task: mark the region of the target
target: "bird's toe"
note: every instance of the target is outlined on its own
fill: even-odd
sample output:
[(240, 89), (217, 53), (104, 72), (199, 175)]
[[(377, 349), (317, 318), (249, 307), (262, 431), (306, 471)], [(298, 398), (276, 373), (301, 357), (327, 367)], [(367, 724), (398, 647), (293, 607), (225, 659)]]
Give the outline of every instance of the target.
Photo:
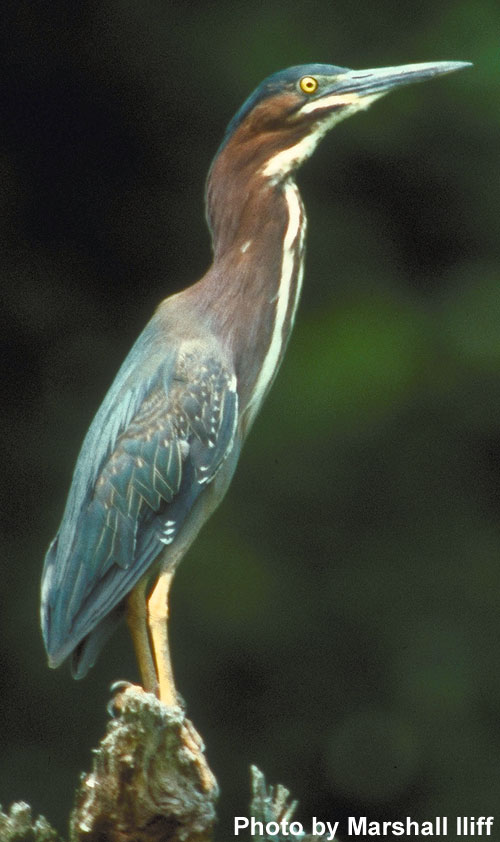
[(144, 693), (145, 691), (140, 685), (134, 684), (125, 680), (117, 680), (110, 687), (110, 691), (112, 695), (107, 705), (107, 710), (109, 717), (116, 718), (121, 712), (123, 704), (123, 698), (124, 694), (129, 692), (140, 693)]

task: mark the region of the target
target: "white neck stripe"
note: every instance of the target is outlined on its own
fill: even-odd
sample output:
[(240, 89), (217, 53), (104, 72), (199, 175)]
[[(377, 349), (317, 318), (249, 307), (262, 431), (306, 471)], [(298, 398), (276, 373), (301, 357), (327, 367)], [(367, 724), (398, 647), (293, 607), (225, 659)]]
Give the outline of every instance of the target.
[[(287, 337), (283, 335), (283, 329), (292, 291), (292, 281), (294, 273), (296, 250), (293, 245), (300, 234), (302, 246), (304, 231), (303, 208), (296, 185), (290, 182), (283, 188), (289, 214), (289, 220), (284, 240), (280, 282), (277, 298), (275, 317), (271, 341), (253, 391), (249, 404), (251, 422), (257, 412), (277, 369), (283, 345)], [(292, 325), (299, 297), (302, 278), (302, 265), (299, 266), (292, 313)]]

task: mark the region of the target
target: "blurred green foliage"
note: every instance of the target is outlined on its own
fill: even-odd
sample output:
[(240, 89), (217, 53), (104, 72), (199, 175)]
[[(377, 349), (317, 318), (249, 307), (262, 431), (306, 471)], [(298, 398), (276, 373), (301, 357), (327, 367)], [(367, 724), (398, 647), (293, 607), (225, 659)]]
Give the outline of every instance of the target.
[(57, 527), (82, 436), (129, 346), (161, 298), (198, 278), (211, 258), (201, 202), (204, 179), (227, 122), (251, 89), (273, 70), (308, 60), (365, 67), (444, 59), (473, 60), (475, 69), (397, 93), (334, 130), (299, 176), (309, 219), (306, 283), (301, 307), (285, 364), (243, 454), (231, 492), (179, 570), (172, 600), (172, 638), (178, 682), (222, 787), (220, 838), (230, 838), (230, 816), (246, 811), (249, 762), (263, 767), (269, 780), (284, 782), (301, 801), (300, 818), (364, 815), (379, 819), (492, 814), (498, 801), (499, 759), (500, 468), (498, 111), (500, 6), (490, 0), (354, 3), (343, 0), (189, 3), (106, 0), (74, 4), (6, 1), (1, 15), (7, 24), (0, 152), (4, 400), (1, 407), (2, 515), (0, 802), (24, 798), (63, 829), (79, 771), (90, 766), (89, 750), (103, 732), (109, 683), (137, 675), (126, 632), (116, 636), (85, 683), (72, 683), (66, 670), (48, 671), (38, 628), (38, 586), (44, 552)]

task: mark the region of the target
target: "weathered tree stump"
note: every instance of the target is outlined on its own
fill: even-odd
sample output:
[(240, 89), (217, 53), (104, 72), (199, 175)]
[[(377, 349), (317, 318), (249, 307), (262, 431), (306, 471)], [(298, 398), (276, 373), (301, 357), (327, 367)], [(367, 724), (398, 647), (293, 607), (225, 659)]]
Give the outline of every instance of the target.
[(70, 835), (72, 842), (177, 842), (207, 842), (212, 839), (215, 820), (215, 804), (218, 794), (217, 783), (205, 760), (202, 741), (180, 707), (167, 708), (152, 695), (131, 686), (117, 697), (115, 704), (119, 714), (109, 723), (106, 735), (95, 752), (92, 772), (82, 778), (70, 824)]
[[(202, 740), (180, 707), (168, 708), (140, 688), (130, 685), (113, 700), (113, 717), (108, 725), (106, 734), (95, 751), (91, 772), (82, 776), (75, 798), (75, 807), (70, 817), (69, 842), (212, 842), (216, 818), (215, 806), (218, 795), (218, 785), (205, 759)], [(281, 786), (267, 788), (264, 775), (252, 766), (252, 801), (248, 815), (265, 825), (274, 822), (290, 821), (297, 803), (289, 800), (289, 792)], [(8, 816), (0, 811), (0, 842), (61, 842), (60, 838), (42, 816), (33, 821), (30, 807), (22, 802), (12, 805)], [(274, 833), (259, 835), (259, 842), (289, 842), (294, 839), (308, 842), (314, 838)]]

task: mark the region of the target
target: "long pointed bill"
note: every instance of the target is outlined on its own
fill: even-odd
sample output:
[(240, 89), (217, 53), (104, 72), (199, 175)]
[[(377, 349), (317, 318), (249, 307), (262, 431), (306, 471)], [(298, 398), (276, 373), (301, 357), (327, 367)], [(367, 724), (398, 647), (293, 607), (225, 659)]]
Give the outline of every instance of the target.
[(337, 75), (327, 89), (323, 89), (321, 95), (313, 99), (301, 109), (302, 113), (327, 110), (342, 106), (365, 107), (380, 96), (399, 86), (426, 80), (438, 75), (449, 73), (472, 66), (470, 62), (435, 62), (403, 65), (393, 67), (363, 70), (348, 70)]
[(397, 86), (423, 81), (438, 75), (450, 73), (471, 66), (470, 62), (435, 62), (404, 65), (400, 66), (359, 71), (351, 71), (336, 78), (335, 91), (339, 93), (345, 92), (356, 93), (362, 96), (385, 92)]

